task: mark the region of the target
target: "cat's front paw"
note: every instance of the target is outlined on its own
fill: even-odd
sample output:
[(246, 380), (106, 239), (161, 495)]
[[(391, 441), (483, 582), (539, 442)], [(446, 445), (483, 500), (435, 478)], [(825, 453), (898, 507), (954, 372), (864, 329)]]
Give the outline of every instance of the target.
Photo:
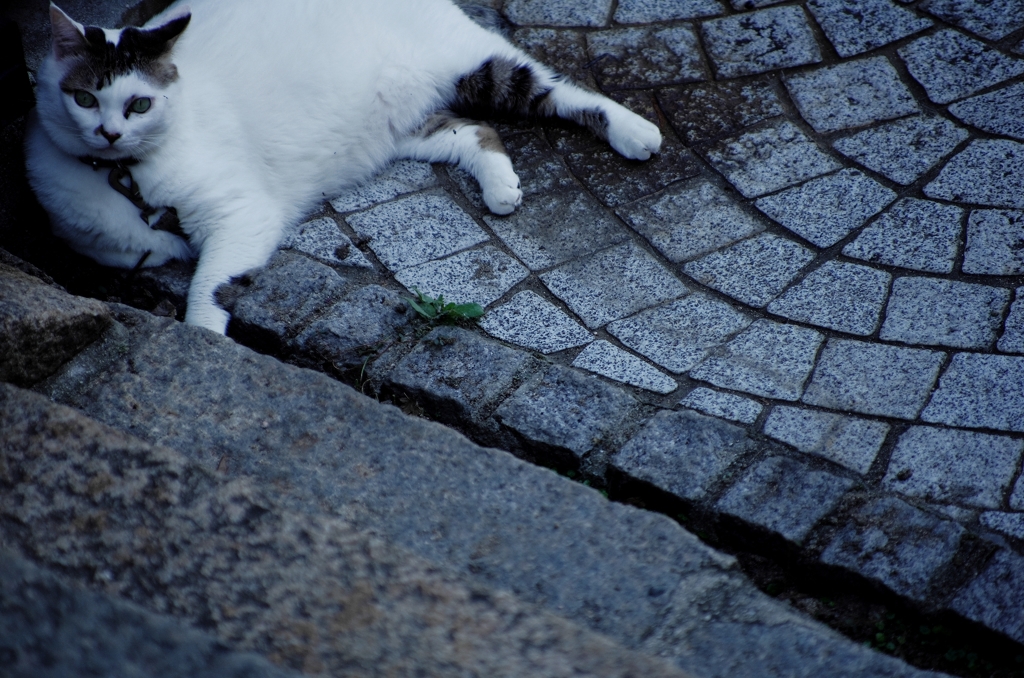
[(628, 159), (641, 160), (648, 160), (652, 153), (657, 153), (660, 149), (662, 141), (662, 136), (658, 127), (642, 117), (624, 109), (609, 116), (608, 139), (611, 146), (619, 153)]
[(522, 191), (517, 180), (515, 185), (510, 185), (504, 184), (498, 185), (492, 184), (488, 186), (482, 186), (483, 192), (483, 198), (488, 208), (493, 214), (500, 215), (506, 215), (512, 213), (522, 202)]
[(486, 153), (477, 176), (480, 184), (485, 204), (492, 213), (499, 215), (506, 215), (511, 213), (521, 204), (523, 195), (519, 179), (512, 166), (511, 161), (505, 153)]

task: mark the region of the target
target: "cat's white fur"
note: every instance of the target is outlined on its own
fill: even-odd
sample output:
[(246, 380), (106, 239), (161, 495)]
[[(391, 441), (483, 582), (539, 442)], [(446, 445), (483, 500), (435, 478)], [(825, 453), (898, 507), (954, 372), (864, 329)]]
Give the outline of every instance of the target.
[[(100, 105), (84, 109), (57, 86), (67, 68), (56, 45), (38, 73), (38, 105), (30, 119), (26, 144), (30, 180), (58, 233), (79, 251), (105, 264), (131, 268), (148, 250), (147, 267), (199, 255), (188, 299), (187, 322), (223, 333), (230, 316), (214, 302), (214, 290), (233, 277), (266, 262), (286, 229), (320, 202), (369, 177), (398, 157), (459, 163), (479, 180), (488, 207), (499, 215), (511, 212), (521, 201), (520, 185), (507, 155), (474, 142), (477, 134), (416, 135), (427, 119), (453, 99), (457, 81), (496, 56), (529, 64), (551, 90), (548, 100), (559, 116), (570, 117), (579, 110), (596, 109), (605, 114), (609, 144), (628, 158), (646, 159), (660, 148), (661, 137), (657, 127), (610, 100), (564, 82), (500, 36), (477, 25), (448, 0), (191, 0), (190, 8), (178, 2), (146, 25), (156, 27), (191, 10), (191, 22), (169, 52), (180, 77), (165, 88), (134, 72), (92, 92)], [(147, 227), (134, 206), (107, 186), (107, 170), (96, 170), (78, 161), (79, 156), (141, 158), (130, 170), (149, 204), (175, 206), (188, 240)], [(123, 115), (127, 101), (150, 96), (153, 106), (144, 114)], [(116, 44), (121, 31), (105, 30), (109, 40)], [(100, 132), (123, 135), (112, 144)]]

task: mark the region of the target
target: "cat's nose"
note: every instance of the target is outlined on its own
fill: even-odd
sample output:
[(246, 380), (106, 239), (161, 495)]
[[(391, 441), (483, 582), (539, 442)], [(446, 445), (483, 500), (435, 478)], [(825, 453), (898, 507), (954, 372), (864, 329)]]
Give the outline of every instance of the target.
[(112, 146), (116, 140), (120, 138), (123, 135), (119, 133), (112, 133), (108, 132), (101, 126), (99, 130), (102, 135), (106, 138)]

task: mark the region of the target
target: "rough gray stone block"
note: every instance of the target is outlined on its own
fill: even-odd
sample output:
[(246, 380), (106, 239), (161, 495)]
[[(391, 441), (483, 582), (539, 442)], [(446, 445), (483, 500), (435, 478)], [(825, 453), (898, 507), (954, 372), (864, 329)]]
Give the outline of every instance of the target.
[(939, 386), (921, 417), (925, 421), (969, 428), (991, 428), (1010, 431), (1024, 432), (1024, 391), (1019, 387), (1024, 381), (1024, 358), (1007, 356), (964, 353), (954, 355), (950, 365), (942, 376)]
[(339, 213), (350, 212), (363, 209), (399, 196), (436, 185), (437, 180), (430, 163), (408, 160), (399, 160), (365, 184), (351, 189), (330, 201), (332, 208)]
[(5, 264), (0, 264), (0, 347), (0, 380), (28, 386), (55, 372), (59, 367), (100, 336), (111, 323), (111, 315), (106, 305), (98, 301), (71, 296), (59, 289)]
[(862, 336), (872, 334), (878, 325), (880, 312), (885, 302), (890, 280), (889, 274), (877, 269), (839, 261), (828, 261), (767, 306), (769, 312), (791, 319)]
[(801, 186), (785, 190), (777, 194), (758, 199), (755, 203), (756, 207), (777, 222), (819, 247), (828, 247), (843, 239), (850, 232), (883, 209), (896, 198), (897, 194), (855, 169), (845, 169), (833, 174), (809, 181)]
[(932, 582), (952, 561), (966, 532), (961, 526), (951, 521), (941, 520), (891, 496), (869, 501), (853, 512), (820, 556), (822, 562), (848, 569), (881, 583), (898, 594), (920, 601), (928, 600)]
[(1024, 606), (1024, 557), (1004, 548), (996, 553), (982, 572), (966, 587), (960, 591), (951, 603), (951, 608), (969, 618), (1000, 631), (1018, 642), (1024, 642), (1024, 619), (1019, 612)]
[(683, 406), (713, 416), (752, 425), (760, 414), (763, 408), (761, 404), (753, 400), (736, 395), (717, 391), (703, 387), (694, 388), (679, 404)]
[(890, 43), (930, 27), (933, 22), (895, 4), (888, 0), (810, 0), (807, 6), (841, 57), (849, 57)]
[(588, 53), (593, 61), (597, 78), (603, 89), (616, 89), (643, 86), (667, 85), (704, 80), (705, 76), (696, 34), (692, 28), (684, 24), (670, 27), (655, 27), (617, 28), (587, 34)]
[(752, 82), (719, 82), (664, 88), (657, 90), (657, 97), (672, 125), (685, 142), (692, 145), (734, 134), (744, 128), (782, 114), (783, 108), (773, 87), (767, 82), (756, 81)]
[(763, 233), (707, 255), (684, 266), (684, 272), (704, 284), (754, 307), (763, 307), (776, 297), (815, 256), (813, 252), (791, 240), (768, 233)]
[(961, 348), (987, 348), (994, 342), (1011, 294), (1007, 289), (950, 280), (909, 276), (896, 278), (886, 313), (886, 318), (879, 335), (881, 339), (912, 344), (940, 345)]
[(528, 441), (567, 451), (578, 460), (596, 448), (607, 449), (614, 445), (623, 427), (634, 414), (637, 403), (626, 391), (575, 370), (558, 365), (551, 365), (548, 369), (538, 374), (524, 384), (496, 410), (494, 416), (503, 425), (514, 431)]
[(894, 68), (884, 56), (837, 64), (789, 76), (783, 80), (803, 118), (818, 132), (830, 132), (861, 126), (918, 112), (920, 108)]
[(985, 3), (974, 0), (930, 0), (921, 6), (927, 12), (989, 40), (997, 41), (1024, 26), (1024, 6), (1012, 0), (989, 0)]
[(703, 380), (720, 387), (772, 398), (794, 401), (799, 399), (803, 389), (803, 385), (814, 366), (815, 356), (824, 338), (821, 334), (809, 329), (762, 319), (756, 321), (734, 339), (707, 358), (696, 368), (689, 373), (692, 378)]
[(612, 456), (611, 464), (627, 476), (644, 481), (680, 498), (691, 501), (701, 501), (726, 470), (744, 454), (754, 449), (754, 443), (743, 428), (689, 411), (663, 411), (657, 414), (624, 446)]
[(1015, 292), (1017, 298), (1011, 306), (1010, 312), (1005, 322), (1003, 334), (997, 344), (999, 350), (1005, 352), (1024, 353), (1024, 288), (1017, 288)]
[(882, 345), (866, 342), (833, 339), (828, 342), (822, 353), (815, 371), (803, 397), (803, 402), (828, 408), (914, 420), (924, 405), (935, 382), (944, 357), (942, 352)]
[(465, 303), (477, 303), (482, 307), (486, 307), (501, 297), (513, 287), (528, 276), (529, 272), (513, 258), (493, 246), (463, 252), (438, 260), (401, 270), (396, 274), (395, 279), (411, 291), (416, 290), (433, 297), (443, 296), (446, 302)]
[(969, 146), (951, 159), (936, 178), (923, 189), (927, 197), (1000, 207), (1024, 208), (1024, 144), (1007, 140), (998, 139), (986, 140), (973, 140)]
[(921, 115), (885, 124), (835, 141), (833, 145), (837, 151), (896, 182), (905, 185), (911, 184), (950, 153), (969, 136), (968, 132), (945, 119), (937, 116)]
[(602, 26), (606, 24), (611, 8), (612, 0), (508, 0), (503, 9), (505, 14), (514, 23), (520, 25), (578, 26)]
[(613, 17), (614, 21), (618, 23), (629, 24), (637, 23), (642, 24), (673, 20), (692, 19), (718, 15), (723, 13), (724, 8), (718, 0), (620, 0)]
[(756, 12), (707, 21), (701, 25), (705, 46), (720, 78), (730, 78), (811, 63), (817, 63), (822, 59), (805, 15), (800, 7), (790, 6), (763, 10)]
[(1018, 275), (1024, 272), (1024, 210), (973, 210), (970, 216), (967, 229), (967, 243), (962, 270), (966, 273), (989, 275)]
[(988, 132), (1024, 141), (1024, 122), (1018, 114), (1019, 103), (1024, 95), (1024, 84), (1019, 83), (999, 90), (960, 101), (950, 106), (947, 110), (962, 121)]
[(496, 338), (547, 354), (586, 344), (594, 340), (594, 335), (576, 322), (555, 306), (532, 291), (527, 290), (517, 294), (504, 304), (488, 312), (479, 322), (480, 327)]
[(805, 453), (823, 457), (863, 475), (869, 471), (890, 428), (888, 424), (826, 412), (797, 407), (775, 406), (765, 422), (764, 430), (765, 434), (790, 445)]
[(708, 353), (709, 349), (722, 344), (751, 323), (752, 319), (728, 305), (701, 293), (696, 293), (665, 305), (644, 311), (628, 318), (610, 323), (606, 329), (627, 346), (674, 373), (683, 373), (697, 365)]
[(780, 535), (788, 541), (799, 544), (803, 541), (817, 523), (836, 507), (844, 495), (853, 486), (854, 481), (814, 469), (789, 457), (775, 456), (763, 460), (749, 470), (715, 505), (716, 510)]
[(350, 266), (370, 269), (374, 267), (345, 234), (341, 232), (334, 220), (325, 216), (292, 227), (285, 234), (280, 247), (297, 250), (333, 265)]
[(607, 378), (661, 394), (666, 394), (675, 390), (679, 385), (672, 379), (641, 359), (604, 340), (598, 340), (588, 345), (573, 361), (572, 366), (598, 374)]
[(991, 511), (982, 513), (979, 518), (979, 522), (984, 526), (997, 531), (1012, 538), (1019, 540), (1024, 541), (1024, 513)]
[[(514, 31), (511, 38), (513, 42), (533, 57), (581, 85), (596, 89), (596, 82), (591, 71), (585, 68), (589, 60), (586, 55), (586, 43), (585, 36), (581, 31), (561, 28), (519, 28)], [(517, 173), (520, 165), (514, 161)]]
[(940, 104), (949, 103), (1024, 73), (1024, 61), (1007, 56), (977, 40), (951, 29), (946, 29), (918, 39), (898, 50), (912, 76), (922, 84), (931, 100)]
[(961, 237), (963, 209), (956, 206), (912, 198), (904, 198), (863, 230), (858, 237), (842, 249), (844, 255), (863, 260), (927, 272), (942, 273), (952, 272)]
[(966, 506), (995, 509), (1000, 507), (1014, 477), (1024, 448), (1024, 442), (1010, 438), (966, 431), (925, 427), (910, 427), (900, 438), (894, 450), (883, 483), (891, 490), (937, 503), (952, 503)]

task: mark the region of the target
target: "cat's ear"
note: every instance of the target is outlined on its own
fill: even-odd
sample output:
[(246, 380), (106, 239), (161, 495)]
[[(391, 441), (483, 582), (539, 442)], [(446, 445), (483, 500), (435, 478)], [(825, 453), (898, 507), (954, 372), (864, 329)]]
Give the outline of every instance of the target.
[(189, 24), (191, 17), (190, 7), (185, 6), (170, 19), (161, 25), (153, 28), (140, 30), (138, 40), (148, 53), (155, 55), (164, 54), (170, 51), (177, 40)]
[(50, 7), (50, 15), (52, 31), (52, 49), (57, 59), (61, 60), (84, 53), (87, 49), (87, 43), (84, 33), (84, 27), (73, 20), (57, 6), (51, 2)]

